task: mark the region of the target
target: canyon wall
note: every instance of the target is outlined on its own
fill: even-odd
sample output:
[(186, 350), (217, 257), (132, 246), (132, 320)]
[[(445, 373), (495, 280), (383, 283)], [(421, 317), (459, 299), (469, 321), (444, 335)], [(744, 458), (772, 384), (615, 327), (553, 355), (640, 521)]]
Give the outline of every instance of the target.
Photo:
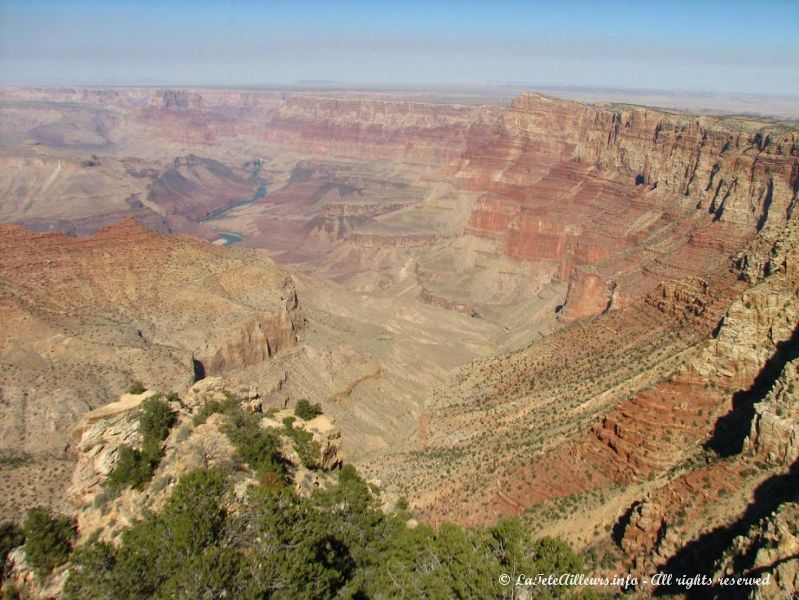
[[(65, 88), (60, 90), (6, 90), (16, 115), (29, 102), (29, 116), (10, 127), (13, 140), (38, 139), (37, 156), (53, 149), (89, 151), (86, 140), (101, 133), (98, 167), (55, 174), (55, 165), (42, 166), (42, 178), (55, 177), (47, 191), (61, 197), (60, 186), (91, 188), (102, 175), (109, 190), (128, 188), (131, 193), (79, 206), (82, 212), (101, 211), (110, 219), (130, 215), (211, 240), (221, 231), (233, 231), (245, 244), (264, 248), (284, 261), (324, 261), (326, 271), (337, 271), (330, 251), (342, 247), (340, 274), (370, 268), (369, 251), (413, 244), (411, 258), (439, 252), (455, 238), (480, 238), (482, 253), (548, 269), (536, 288), (549, 278), (569, 291), (559, 318), (566, 321), (629, 305), (666, 280), (690, 276), (707, 279), (760, 232), (773, 239), (793, 208), (799, 183), (799, 149), (796, 128), (738, 118), (695, 116), (627, 105), (590, 105), (528, 93), (515, 98), (506, 109), (370, 97), (365, 94), (219, 90), (94, 90)], [(34, 182), (13, 176), (0, 193), (7, 220), (69, 231), (63, 216), (28, 203), (34, 192), (45, 198)], [(451, 282), (439, 275), (440, 281), (425, 282), (428, 293), (457, 305), (481, 304), (479, 297), (449, 297)], [(198, 222), (251, 198), (258, 201), (232, 218), (210, 223)], [(271, 203), (253, 195), (267, 181)], [(73, 224), (77, 233), (91, 229), (92, 221)], [(149, 161), (112, 158), (144, 155)], [(49, 93), (51, 102), (44, 110), (40, 102)], [(415, 219), (408, 219), (411, 205), (418, 211)]]
[(465, 187), (479, 193), (466, 233), (495, 240), (500, 250), (514, 259), (551, 262), (559, 278), (567, 280), (578, 270), (562, 315), (573, 318), (606, 310), (609, 290), (614, 290), (616, 306), (647, 293), (665, 279), (680, 275), (704, 276), (760, 232), (774, 238), (786, 222), (796, 202), (799, 185), (799, 138), (794, 128), (739, 120), (685, 115), (638, 107), (587, 105), (527, 93), (514, 100), (490, 135), (471, 137), (457, 176)]
[(36, 234), (16, 226), (0, 226), (0, 364), (4, 373), (0, 391), (5, 400), (2, 411), (3, 448), (36, 452), (61, 450), (67, 430), (76, 418), (112, 394), (118, 394), (135, 379), (163, 389), (178, 389), (200, 376), (259, 363), (297, 344), (297, 332), (305, 325), (292, 279), (255, 251), (225, 250), (193, 239), (157, 234), (130, 220), (86, 238), (74, 238), (59, 234)]

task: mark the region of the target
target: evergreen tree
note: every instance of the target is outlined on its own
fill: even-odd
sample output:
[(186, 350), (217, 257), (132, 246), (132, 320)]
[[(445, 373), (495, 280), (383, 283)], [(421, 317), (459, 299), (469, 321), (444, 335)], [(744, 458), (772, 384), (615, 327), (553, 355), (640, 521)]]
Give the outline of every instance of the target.
[(28, 511), (23, 527), (25, 542), (25, 553), (26, 559), (38, 576), (48, 575), (55, 567), (66, 562), (71, 550), (71, 545), (76, 536), (74, 521), (66, 516), (54, 514), (51, 510), (43, 507), (36, 507)]

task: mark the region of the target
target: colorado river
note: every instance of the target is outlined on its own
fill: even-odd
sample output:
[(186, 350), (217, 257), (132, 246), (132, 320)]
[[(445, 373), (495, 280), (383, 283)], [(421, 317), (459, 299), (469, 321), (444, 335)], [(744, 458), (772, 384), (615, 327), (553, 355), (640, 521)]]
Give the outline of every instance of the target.
[[(206, 223), (223, 218), (233, 211), (241, 207), (251, 205), (256, 203), (267, 194), (267, 187), (265, 183), (262, 183), (250, 199), (239, 202), (229, 207), (214, 211), (204, 218), (199, 221), (202, 223)], [(217, 230), (215, 229), (220, 238), (214, 243), (220, 243), (224, 245), (231, 245), (242, 241), (243, 237), (240, 235), (232, 232)]]

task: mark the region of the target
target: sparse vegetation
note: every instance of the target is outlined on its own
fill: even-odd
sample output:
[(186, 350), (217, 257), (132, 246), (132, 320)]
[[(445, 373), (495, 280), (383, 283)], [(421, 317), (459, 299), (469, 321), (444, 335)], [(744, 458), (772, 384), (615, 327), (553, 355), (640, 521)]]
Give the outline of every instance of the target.
[(138, 381), (134, 381), (128, 388), (127, 393), (132, 394), (141, 394), (148, 390), (142, 383)]
[(194, 418), (195, 426), (205, 423), (210, 416), (215, 413), (224, 414), (229, 421), (222, 429), (236, 449), (238, 459), (248, 464), (257, 474), (262, 479), (275, 482), (282, 482), (285, 477), (286, 471), (284, 462), (279, 452), (279, 436), (275, 431), (261, 428), (260, 423), (261, 416), (245, 412), (233, 396), (229, 395), (222, 401), (211, 401), (202, 406)]
[(305, 430), (293, 427), (294, 418), (290, 417), (286, 417), (283, 421), (285, 426), (283, 432), (286, 435), (292, 440), (294, 448), (298, 455), (302, 464), (307, 468), (317, 468), (321, 450), (319, 443), (314, 440), (313, 434)]
[(236, 405), (234, 409), (227, 412), (229, 423), (222, 429), (236, 449), (238, 458), (249, 465), (260, 477), (270, 473), (275, 474), (281, 477), (285, 475), (285, 464), (279, 452), (279, 435), (273, 430), (260, 428), (260, 415), (246, 413)]
[(212, 400), (203, 405), (194, 417), (193, 422), (195, 426), (205, 423), (210, 416), (215, 413), (226, 414), (234, 414), (239, 408), (237, 401), (232, 396), (228, 396), (225, 400), (221, 401)]
[(68, 558), (76, 535), (74, 522), (69, 517), (55, 514), (47, 508), (39, 507), (29, 510), (23, 526), (26, 559), (38, 576), (44, 576), (50, 573), (55, 567), (64, 563)]
[(152, 476), (162, 457), (162, 445), (176, 421), (176, 415), (164, 398), (160, 396), (153, 396), (142, 402), (140, 409), (139, 424), (139, 431), (142, 439), (141, 450), (137, 450), (125, 445), (121, 446), (118, 451), (118, 458), (114, 469), (109, 476), (105, 484), (109, 489), (116, 490), (126, 487), (140, 489)]
[(310, 420), (322, 414), (321, 406), (319, 403), (311, 404), (307, 399), (302, 399), (297, 402), (294, 412), (297, 417), (305, 421)]
[(3, 450), (4, 451), (0, 451), (0, 466), (9, 467), (13, 468), (22, 465), (27, 464), (33, 459), (29, 453)]

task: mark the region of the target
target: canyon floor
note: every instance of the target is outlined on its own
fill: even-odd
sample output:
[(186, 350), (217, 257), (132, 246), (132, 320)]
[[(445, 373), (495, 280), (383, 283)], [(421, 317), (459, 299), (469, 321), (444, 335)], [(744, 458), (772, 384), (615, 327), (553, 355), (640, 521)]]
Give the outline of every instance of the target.
[(66, 491), (76, 457), (72, 432), (86, 412), (117, 399), (134, 380), (154, 389), (183, 392), (195, 381), (218, 375), (237, 388), (257, 390), (263, 410), (291, 406), (301, 399), (319, 402), (340, 428), (343, 453), (392, 500), (406, 497), (417, 518), (436, 525), (448, 520), (476, 526), (514, 515), (539, 534), (559, 535), (590, 557), (594, 569), (684, 567), (701, 554), (703, 571), (770, 569), (785, 590), (797, 585), (799, 532), (776, 522), (795, 508), (799, 429), (795, 370), (799, 353), (799, 129), (789, 122), (734, 116), (695, 115), (626, 104), (584, 103), (525, 92), (503, 106), (413, 96), (187, 89), (6, 89), (0, 91), (0, 414), (4, 513), (18, 519), (29, 506), (46, 503), (69, 511)]

